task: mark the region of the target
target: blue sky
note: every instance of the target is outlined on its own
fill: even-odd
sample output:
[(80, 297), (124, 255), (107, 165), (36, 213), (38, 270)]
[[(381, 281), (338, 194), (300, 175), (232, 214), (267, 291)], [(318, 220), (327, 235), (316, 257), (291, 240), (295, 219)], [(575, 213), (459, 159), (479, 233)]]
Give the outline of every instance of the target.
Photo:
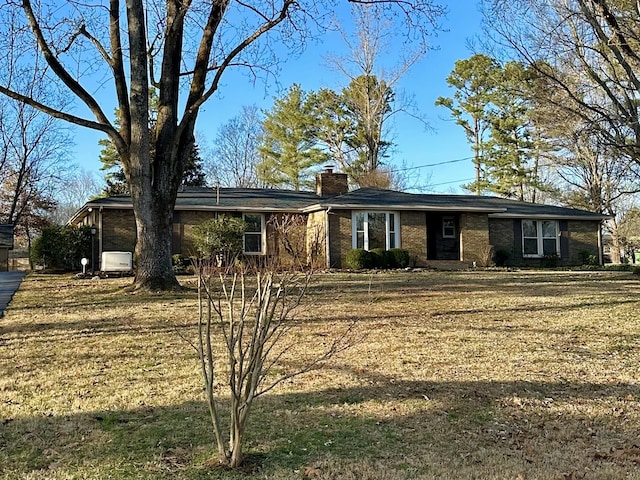
[[(429, 185), (429, 191), (464, 193), (459, 184), (470, 181), (473, 176), (470, 147), (461, 128), (450, 119), (446, 109), (433, 106), (438, 96), (450, 96), (454, 93), (448, 86), (445, 79), (453, 68), (456, 60), (467, 58), (473, 54), (467, 47), (469, 39), (480, 33), (480, 15), (474, 1), (441, 0), (448, 8), (449, 13), (441, 22), (445, 30), (432, 39), (434, 49), (408, 71), (399, 82), (399, 88), (406, 96), (411, 96), (416, 108), (429, 124), (428, 129), (420, 122), (407, 115), (396, 115), (393, 122), (393, 139), (396, 146), (390, 163), (411, 168), (409, 175), (412, 183)], [(310, 44), (303, 54), (289, 59), (281, 65), (278, 85), (259, 83), (254, 84), (244, 77), (236, 75), (223, 77), (219, 94), (208, 102), (201, 112), (196, 128), (198, 143), (205, 148), (214, 138), (220, 125), (239, 113), (242, 105), (255, 104), (264, 109), (270, 109), (274, 98), (294, 83), (299, 83), (305, 91), (326, 87), (338, 90), (346, 84), (344, 77), (328, 68), (324, 57), (331, 52), (340, 52), (344, 45), (338, 34), (327, 34), (319, 44)], [(98, 158), (100, 148), (97, 143), (102, 134), (77, 128), (75, 132), (76, 145), (73, 157), (81, 169), (98, 172), (100, 165)], [(396, 52), (389, 52), (388, 64), (393, 65)]]

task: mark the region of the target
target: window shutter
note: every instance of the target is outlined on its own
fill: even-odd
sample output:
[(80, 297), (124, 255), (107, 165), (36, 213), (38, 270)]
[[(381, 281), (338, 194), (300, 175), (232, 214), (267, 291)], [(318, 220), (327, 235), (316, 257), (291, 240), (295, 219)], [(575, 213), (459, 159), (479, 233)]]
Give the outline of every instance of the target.
[(513, 249), (514, 257), (523, 257), (522, 246), (522, 221), (519, 219), (514, 219), (513, 223), (514, 243)]
[(569, 258), (569, 243), (568, 220), (562, 220), (559, 222), (560, 236), (560, 258)]

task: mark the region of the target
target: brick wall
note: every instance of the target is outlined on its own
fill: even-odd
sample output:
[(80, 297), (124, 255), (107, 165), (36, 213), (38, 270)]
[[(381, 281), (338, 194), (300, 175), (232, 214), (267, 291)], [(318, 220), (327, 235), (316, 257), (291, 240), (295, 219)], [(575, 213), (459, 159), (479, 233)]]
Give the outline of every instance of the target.
[(348, 192), (348, 181), (347, 174), (339, 173), (334, 173), (330, 170), (323, 172), (316, 175), (316, 191), (317, 195), (325, 197), (328, 196), (334, 196), (346, 193)]
[[(598, 256), (598, 243), (599, 221), (567, 221), (567, 231), (561, 233), (568, 238), (568, 256), (558, 259), (558, 265), (569, 266), (583, 264), (582, 253)], [(549, 260), (537, 258), (524, 258), (522, 254), (522, 245), (516, 239), (514, 233), (514, 219), (490, 219), (489, 223), (490, 235), (490, 241), (495, 251), (503, 250), (509, 253), (508, 265), (537, 267), (544, 266), (549, 266)]]
[(124, 251), (133, 252), (135, 248), (136, 234), (136, 229), (134, 216), (132, 210), (119, 210), (105, 209), (102, 213), (102, 251)]
[(275, 266), (281, 268), (306, 266), (307, 262), (306, 232), (307, 226), (306, 218), (297, 214), (274, 214), (265, 216), (267, 241), (266, 254), (270, 262)]
[(489, 224), (488, 214), (464, 213), (460, 215), (460, 260), (470, 263), (475, 261), (480, 265), (486, 264), (490, 259)]
[(581, 252), (591, 255), (595, 255), (597, 260), (599, 258), (598, 245), (598, 237), (600, 225), (600, 221), (568, 221), (569, 250), (569, 257), (567, 260), (570, 265), (578, 265), (582, 264), (582, 259)]
[(426, 216), (424, 212), (400, 212), (400, 239), (401, 243), (400, 247), (410, 252), (410, 265), (414, 266), (425, 266), (427, 261), (427, 235)]
[(326, 255), (326, 237), (325, 224), (326, 212), (324, 211), (310, 213), (307, 220), (307, 250), (310, 260), (312, 266), (318, 268), (326, 268), (328, 267)]
[(207, 220), (215, 218), (214, 212), (194, 211), (179, 211), (178, 214), (174, 219), (179, 221), (174, 222), (174, 242), (179, 240), (179, 245), (174, 245), (174, 252), (179, 252), (183, 255), (192, 255), (195, 251), (193, 240), (194, 236), (194, 227)]
[(501, 219), (491, 218), (489, 221), (489, 237), (491, 246), (493, 247), (494, 253), (500, 250), (508, 253), (510, 259), (522, 256), (521, 245), (516, 252), (514, 244), (514, 223), (513, 219)]
[(331, 268), (342, 268), (348, 251), (352, 248), (352, 237), (351, 214), (351, 210), (332, 210), (329, 214), (329, 232), (330, 254), (329, 264)]
[[(325, 267), (326, 263), (325, 257), (324, 212), (318, 212), (310, 215), (305, 221), (303, 216), (298, 224), (292, 225), (292, 218), (287, 219), (281, 214), (265, 215), (266, 241), (266, 254), (270, 262), (277, 262), (278, 267), (286, 267), (295, 264), (307, 264), (310, 260), (315, 264), (321, 263), (320, 267)], [(174, 218), (174, 242), (177, 237), (180, 241), (180, 252), (184, 255), (190, 255), (194, 253), (193, 238), (193, 231), (195, 226), (209, 219), (215, 218), (215, 214), (211, 212), (191, 211), (181, 211)], [(285, 245), (285, 236), (294, 252), (297, 259), (290, 253)], [(231, 214), (238, 217), (238, 212)]]

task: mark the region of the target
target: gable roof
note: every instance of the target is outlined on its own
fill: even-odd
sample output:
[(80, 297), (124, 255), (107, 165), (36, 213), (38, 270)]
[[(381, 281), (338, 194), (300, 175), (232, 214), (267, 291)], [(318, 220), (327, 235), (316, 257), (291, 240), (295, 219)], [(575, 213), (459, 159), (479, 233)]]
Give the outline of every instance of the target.
[[(328, 198), (319, 196), (314, 192), (273, 189), (225, 188), (187, 187), (177, 194), (175, 210), (271, 212), (309, 213), (315, 211), (333, 209), (412, 210), (416, 211), (471, 212), (486, 213), (491, 217), (502, 218), (533, 218), (603, 220), (608, 216), (587, 211), (555, 206), (529, 203), (489, 196), (443, 194), (418, 194), (373, 188), (363, 188)], [(132, 209), (131, 197), (126, 194), (89, 201), (77, 212), (69, 222), (72, 223), (82, 217), (89, 208)]]

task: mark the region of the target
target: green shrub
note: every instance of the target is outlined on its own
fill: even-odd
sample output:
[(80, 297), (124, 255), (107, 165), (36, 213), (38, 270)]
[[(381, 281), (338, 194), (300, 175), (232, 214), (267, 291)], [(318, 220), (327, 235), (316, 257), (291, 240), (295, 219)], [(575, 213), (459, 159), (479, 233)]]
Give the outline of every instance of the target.
[(640, 275), (640, 266), (637, 265), (633, 267), (632, 272), (635, 275)]
[(345, 263), (346, 267), (351, 269), (358, 270), (369, 268), (372, 268), (374, 263), (373, 256), (369, 251), (362, 249), (353, 249), (348, 251), (345, 259)]
[(578, 252), (582, 262), (582, 265), (598, 265), (598, 260), (596, 255), (588, 251), (584, 250)]
[(81, 259), (84, 258), (91, 260), (91, 235), (89, 226), (51, 226), (43, 229), (41, 236), (34, 240), (30, 252), (30, 260), (35, 265), (40, 265), (50, 269), (69, 271), (74, 271), (81, 270)]
[(391, 248), (388, 252), (392, 258), (391, 267), (396, 268), (405, 268), (409, 266), (410, 260), (410, 255), (408, 251), (400, 248)]
[(622, 263), (620, 264), (610, 264), (605, 266), (605, 270), (612, 271), (630, 271), (632, 270), (632, 266), (628, 264)]
[(172, 255), (172, 262), (173, 270), (175, 274), (185, 274), (193, 272), (193, 268), (192, 259), (187, 256), (179, 254)]
[(557, 254), (548, 254), (543, 257), (541, 262), (541, 266), (544, 268), (556, 268), (559, 264), (559, 258)]
[(506, 267), (511, 256), (510, 252), (508, 250), (502, 249), (497, 249), (494, 254), (493, 259), (494, 262), (497, 267)]
[(576, 267), (577, 270), (586, 271), (594, 271), (603, 270), (604, 268), (603, 266), (595, 264), (584, 264), (579, 267)]
[(194, 227), (194, 244), (197, 254), (202, 258), (211, 258), (215, 257), (220, 260), (227, 262), (241, 254), (243, 250), (243, 237), (246, 227), (246, 222), (240, 218), (225, 216), (221, 216), (217, 218), (208, 220)]
[(392, 261), (391, 255), (385, 249), (381, 248), (376, 248), (369, 251), (371, 256), (372, 266), (374, 268), (385, 269), (390, 268)]

